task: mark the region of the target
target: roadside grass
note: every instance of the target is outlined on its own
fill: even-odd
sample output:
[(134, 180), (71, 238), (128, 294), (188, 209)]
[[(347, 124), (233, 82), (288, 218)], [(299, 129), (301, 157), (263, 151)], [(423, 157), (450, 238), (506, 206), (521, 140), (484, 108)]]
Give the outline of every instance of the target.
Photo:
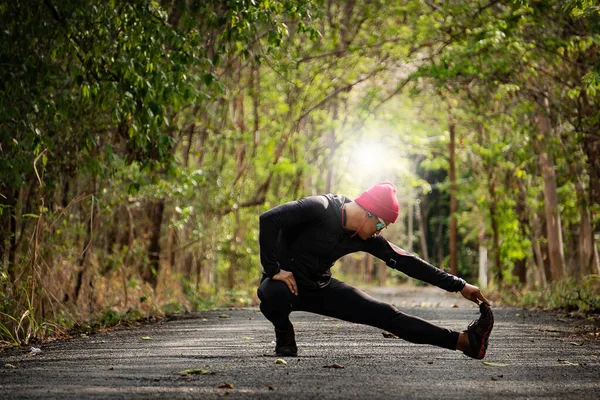
[(13, 307), (12, 311), (13, 315), (0, 310), (0, 348), (19, 347), (71, 337), (75, 335), (96, 333), (120, 327), (131, 328), (143, 323), (147, 323), (157, 321), (177, 315), (223, 308), (246, 307), (258, 304), (255, 294), (255, 287), (246, 289), (224, 290), (210, 294), (195, 293), (187, 298), (172, 299), (160, 302), (160, 306), (154, 303), (148, 307), (143, 304), (151, 301), (144, 297), (140, 297), (138, 304), (125, 310), (118, 307), (109, 307), (84, 319), (76, 317), (63, 311), (50, 320), (39, 317), (31, 302), (27, 301), (27, 308), (16, 312)]
[(600, 275), (591, 275), (582, 280), (568, 279), (556, 282), (551, 282), (546, 287), (532, 288), (522, 288), (514, 287), (497, 290), (495, 294), (502, 303), (509, 305), (530, 308), (536, 308), (558, 310), (572, 312), (579, 312), (585, 314), (600, 314)]
[[(69, 337), (80, 334), (90, 334), (120, 327), (126, 328), (179, 315), (215, 309), (255, 306), (258, 304), (255, 285), (245, 285), (245, 287), (230, 290), (210, 288), (201, 288), (194, 290), (189, 287), (177, 293), (166, 290), (159, 295), (146, 292), (137, 297), (136, 301), (130, 301), (127, 308), (116, 306), (107, 306), (97, 312), (88, 315), (71, 312), (65, 307), (56, 309), (44, 319), (36, 308), (28, 295), (23, 296), (18, 307), (14, 302), (10, 308), (5, 302), (0, 310), (0, 347), (13, 347), (22, 346)], [(491, 288), (484, 293), (493, 301), (511, 306), (571, 312), (600, 322), (600, 275), (592, 275), (581, 281), (571, 279), (550, 283), (545, 287), (533, 288), (519, 287)]]

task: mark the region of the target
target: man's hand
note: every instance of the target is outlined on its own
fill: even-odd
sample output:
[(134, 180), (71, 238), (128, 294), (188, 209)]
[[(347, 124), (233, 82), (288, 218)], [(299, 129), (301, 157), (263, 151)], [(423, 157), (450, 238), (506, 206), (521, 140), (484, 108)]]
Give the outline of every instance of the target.
[(477, 305), (481, 301), (490, 307), (491, 303), (483, 296), (479, 288), (479, 287), (466, 283), (462, 290), (460, 292), (463, 296), (463, 297), (476, 303)]
[(298, 295), (298, 291), (295, 279), (292, 272), (287, 271), (283, 270), (281, 270), (270, 279), (275, 280), (283, 281), (294, 295)]

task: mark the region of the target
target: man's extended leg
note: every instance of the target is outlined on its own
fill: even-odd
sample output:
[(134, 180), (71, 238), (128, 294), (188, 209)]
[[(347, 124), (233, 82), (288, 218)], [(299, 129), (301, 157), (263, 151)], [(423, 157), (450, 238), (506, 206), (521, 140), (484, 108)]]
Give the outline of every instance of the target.
[(330, 284), (325, 288), (313, 291), (303, 291), (302, 301), (296, 304), (295, 310), (308, 311), (356, 323), (364, 324), (383, 329), (409, 342), (435, 345), (449, 349), (456, 350), (459, 333), (433, 324), (420, 318), (402, 313), (393, 306), (375, 299), (355, 288), (343, 282), (333, 279)]

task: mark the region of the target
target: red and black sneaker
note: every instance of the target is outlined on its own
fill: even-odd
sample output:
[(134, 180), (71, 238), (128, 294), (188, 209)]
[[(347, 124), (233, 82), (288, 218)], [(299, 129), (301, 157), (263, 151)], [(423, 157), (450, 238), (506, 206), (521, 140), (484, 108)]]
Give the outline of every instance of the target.
[(488, 339), (493, 328), (494, 320), (492, 312), (489, 306), (483, 303), (480, 303), (480, 310), (481, 316), (470, 324), (465, 332), (467, 332), (469, 341), (469, 346), (462, 352), (467, 356), (478, 359), (484, 359), (488, 345)]

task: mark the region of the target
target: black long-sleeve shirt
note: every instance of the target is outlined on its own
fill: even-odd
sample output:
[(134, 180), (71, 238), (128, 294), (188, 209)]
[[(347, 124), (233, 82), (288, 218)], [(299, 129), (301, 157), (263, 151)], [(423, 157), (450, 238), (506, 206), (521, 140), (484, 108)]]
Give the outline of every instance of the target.
[(364, 240), (357, 236), (352, 237), (342, 224), (342, 205), (352, 201), (344, 196), (328, 194), (308, 197), (280, 205), (260, 215), (260, 231), (259, 238), (261, 262), (266, 276), (272, 277), (282, 269), (292, 272), (299, 287), (316, 288), (327, 286), (331, 278), (331, 268), (337, 259), (347, 254), (359, 251), (365, 251), (382, 260), (391, 268), (401, 271), (409, 276), (453, 292), (459, 291), (466, 285), (464, 280), (439, 269), (388, 241), (379, 234)]

